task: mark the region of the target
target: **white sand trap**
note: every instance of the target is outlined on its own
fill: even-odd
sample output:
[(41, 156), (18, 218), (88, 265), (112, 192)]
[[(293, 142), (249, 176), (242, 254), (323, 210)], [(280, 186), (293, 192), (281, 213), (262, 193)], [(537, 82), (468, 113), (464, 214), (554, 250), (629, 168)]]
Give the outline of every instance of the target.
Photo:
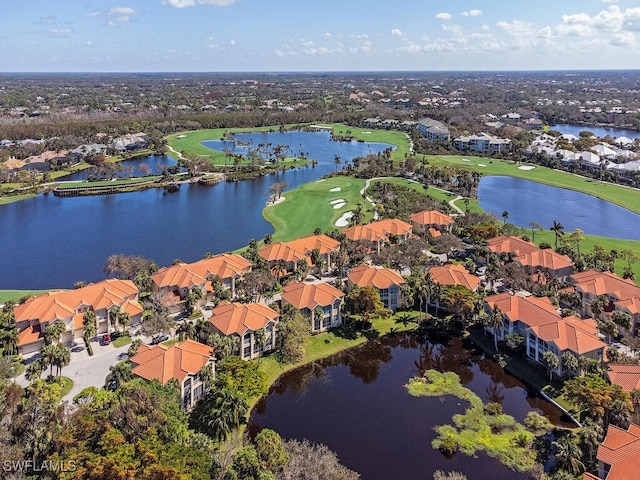
[(370, 134), (373, 132), (369, 131), (362, 131), (361, 134)]
[(320, 180), (316, 180), (316, 183), (324, 182), (327, 180), (325, 179), (318, 179)]
[(331, 205), (335, 205), (337, 203), (342, 203), (347, 202), (343, 199), (335, 199), (337, 200), (333, 200), (329, 202)]
[(527, 171), (535, 168), (535, 166), (522, 165), (524, 166), (519, 166), (518, 169)]
[(345, 206), (346, 204), (346, 202), (340, 202), (342, 203), (338, 203), (334, 205), (333, 206), (334, 209), (339, 209)]
[(341, 187), (335, 187), (328, 190), (331, 192), (337, 192), (341, 191)]
[(463, 162), (470, 162), (470, 160), (468, 159), (462, 159)]
[(484, 164), (479, 163), (479, 164), (476, 165), (479, 167), (485, 167), (488, 165)]
[(335, 226), (339, 227), (343, 227), (348, 226), (348, 222), (351, 217), (353, 216), (353, 211), (348, 211), (350, 212), (346, 212), (335, 222)]

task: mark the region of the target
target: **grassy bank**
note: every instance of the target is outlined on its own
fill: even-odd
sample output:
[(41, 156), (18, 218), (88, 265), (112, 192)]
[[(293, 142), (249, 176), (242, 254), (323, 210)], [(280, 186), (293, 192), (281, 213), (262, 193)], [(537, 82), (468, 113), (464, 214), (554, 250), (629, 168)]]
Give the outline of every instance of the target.
[(391, 158), (395, 160), (399, 160), (403, 159), (410, 154), (410, 142), (406, 133), (395, 130), (373, 129), (362, 128), (333, 123), (331, 124), (316, 123), (315, 125), (332, 128), (335, 135), (342, 136), (350, 136), (356, 139), (368, 142), (387, 143), (397, 147), (392, 153)]
[(34, 197), (37, 195), (33, 194), (24, 194), (22, 195), (18, 195), (4, 196), (0, 197), (0, 205), (4, 205)]
[(586, 193), (611, 202), (640, 214), (640, 190), (625, 187), (571, 174), (561, 171), (539, 166), (530, 165), (534, 169), (526, 170), (520, 168), (525, 164), (516, 164), (505, 161), (487, 158), (470, 156), (427, 156), (429, 164), (453, 166), (470, 170), (478, 171), (484, 175), (498, 175), (515, 177), (530, 180), (549, 185)]
[(3, 304), (8, 301), (17, 301), (24, 296), (39, 295), (47, 292), (51, 290), (0, 290), (0, 304)]

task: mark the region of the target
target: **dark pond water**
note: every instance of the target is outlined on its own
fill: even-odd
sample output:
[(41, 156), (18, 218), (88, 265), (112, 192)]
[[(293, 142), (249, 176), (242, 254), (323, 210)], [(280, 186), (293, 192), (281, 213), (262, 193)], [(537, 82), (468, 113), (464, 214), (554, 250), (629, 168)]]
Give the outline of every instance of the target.
[(96, 281), (105, 277), (102, 270), (109, 255), (116, 253), (141, 255), (153, 259), (160, 265), (167, 265), (177, 258), (189, 262), (202, 258), (206, 252), (218, 253), (240, 248), (254, 238), (260, 238), (274, 230), (262, 217), (261, 213), (268, 197), (269, 186), (278, 181), (286, 181), (291, 189), (334, 171), (334, 156), (339, 155), (344, 160), (384, 150), (388, 144), (331, 141), (328, 132), (255, 133), (255, 142), (291, 144), (292, 150), (308, 152), (308, 157), (319, 160), (317, 166), (294, 169), (256, 179), (207, 187), (196, 185), (183, 185), (177, 193), (165, 195), (163, 191), (155, 189), (145, 191), (107, 196), (67, 198), (44, 195), (0, 207), (0, 289), (71, 288), (76, 281)]
[(509, 215), (508, 221), (521, 227), (528, 227), (530, 222), (535, 221), (547, 229), (552, 225), (554, 220), (563, 224), (566, 233), (578, 228), (589, 234), (635, 240), (640, 239), (640, 215), (616, 205), (586, 194), (550, 186), (518, 178), (499, 176), (488, 176), (481, 179), (478, 192), (480, 206), (487, 212), (496, 214), (499, 219), (504, 211), (508, 211)]
[(589, 131), (599, 138), (603, 138), (608, 135), (614, 138), (623, 136), (631, 139), (640, 138), (640, 132), (632, 130), (621, 129), (605, 127), (598, 127), (567, 124), (558, 124), (550, 127), (552, 129), (558, 131), (563, 134), (571, 134), (578, 136), (581, 131)]
[[(167, 167), (177, 165), (177, 161), (168, 155), (151, 155), (122, 161), (115, 164), (115, 176), (123, 178), (138, 176), (154, 175), (159, 174)], [(85, 180), (95, 175), (92, 167), (60, 178), (65, 181)]]
[(273, 428), (284, 438), (307, 439), (325, 444), (336, 452), (341, 462), (362, 475), (363, 480), (410, 479), (432, 479), (434, 470), (461, 471), (471, 479), (524, 479), (529, 477), (513, 471), (483, 453), (474, 458), (458, 453), (449, 459), (430, 446), (435, 437), (434, 426), (450, 423), (452, 415), (463, 412), (468, 405), (454, 397), (427, 398), (410, 396), (404, 386), (410, 378), (429, 369), (457, 372), (464, 384), (485, 401), (501, 402), (505, 411), (521, 421), (530, 410), (545, 414), (553, 423), (565, 425), (559, 411), (542, 399), (531, 396), (522, 382), (506, 373), (494, 361), (483, 357), (460, 339), (432, 338), (430, 342), (413, 334), (399, 334), (380, 339), (285, 374), (273, 386), (267, 396), (258, 403), (250, 418), (249, 430), (253, 435), (262, 428)]

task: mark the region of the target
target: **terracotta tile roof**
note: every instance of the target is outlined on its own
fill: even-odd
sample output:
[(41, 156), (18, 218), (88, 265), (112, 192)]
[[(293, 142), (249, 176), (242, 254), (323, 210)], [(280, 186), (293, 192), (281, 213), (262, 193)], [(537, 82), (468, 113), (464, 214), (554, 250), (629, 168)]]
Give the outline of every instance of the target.
[(485, 297), (485, 303), (492, 309), (496, 304), (511, 323), (518, 320), (531, 327), (555, 321), (559, 318), (556, 307), (551, 303), (547, 297), (533, 297), (535, 296), (524, 297), (517, 295), (512, 295), (508, 292), (498, 294)]
[(376, 221), (366, 225), (357, 225), (345, 228), (343, 231), (348, 239), (353, 241), (364, 240), (375, 242), (384, 241), (393, 235), (401, 236), (405, 236), (412, 233), (412, 225), (399, 219), (386, 219)]
[(435, 210), (426, 210), (411, 214), (409, 218), (413, 222), (419, 225), (432, 225), (447, 226), (455, 222), (454, 221), (453, 218), (445, 214)]
[(332, 305), (335, 301), (344, 297), (345, 293), (338, 289), (326, 283), (321, 283), (315, 284), (294, 282), (296, 283), (290, 283), (283, 288), (282, 299), (289, 303), (298, 309), (306, 308), (313, 311), (318, 305), (322, 307)]
[(159, 269), (152, 277), (152, 281), (160, 288), (166, 287), (191, 288), (198, 286), (204, 286), (207, 280), (202, 276), (197, 274), (191, 270), (189, 264), (183, 263), (180, 263)]
[(583, 475), (582, 480), (601, 480), (599, 477), (593, 474), (586, 472)]
[(17, 337), (16, 345), (19, 347), (27, 345), (44, 339), (41, 331), (40, 324), (35, 324), (37, 325), (30, 326), (20, 332)]
[(586, 320), (584, 321), (574, 316), (562, 318), (558, 317), (550, 322), (532, 326), (531, 330), (535, 333), (537, 337), (549, 343), (554, 343), (560, 351), (569, 350), (580, 355), (599, 349), (605, 349), (606, 343), (601, 340), (598, 334), (599, 332), (595, 322)]
[[(640, 299), (640, 288), (630, 280), (623, 279), (612, 273), (608, 272), (600, 272), (592, 270), (571, 274), (570, 279), (575, 288), (584, 292), (596, 296), (605, 294), (614, 296), (618, 301), (623, 300), (630, 300), (636, 297)], [(627, 302), (631, 306), (638, 305), (637, 301)]]
[(270, 322), (276, 322), (280, 315), (263, 303), (256, 303), (244, 304), (236, 302), (224, 302), (212, 310), (212, 315), (208, 321), (225, 335), (237, 334), (241, 336), (249, 330), (255, 331), (265, 327)]
[(340, 247), (340, 242), (326, 235), (322, 234), (320, 235), (312, 235), (287, 242), (276, 242), (271, 244), (265, 245), (259, 249), (259, 255), (269, 262), (278, 260), (282, 260), (296, 262), (301, 259), (307, 258), (312, 250), (317, 249), (323, 255), (330, 253), (332, 251), (337, 251)]
[(431, 236), (435, 238), (441, 236), (442, 234), (443, 233), (439, 230), (432, 227), (429, 227), (427, 231)]
[(558, 270), (573, 267), (573, 261), (566, 255), (561, 255), (550, 249), (537, 249), (515, 257), (513, 258), (524, 266), (528, 266), (534, 268), (542, 268), (550, 270)]
[(517, 256), (525, 255), (540, 249), (533, 244), (533, 243), (525, 241), (518, 237), (512, 236), (500, 236), (487, 240), (487, 246), (493, 253), (501, 253), (505, 252)]
[(131, 373), (148, 380), (158, 380), (164, 385), (174, 377), (181, 383), (187, 375), (196, 373), (212, 359), (213, 348), (192, 340), (188, 339), (170, 346), (160, 345), (153, 346), (141, 345), (136, 354), (130, 360), (133, 364)]
[(640, 389), (640, 365), (631, 365), (609, 364), (608, 369), (606, 373), (611, 383), (622, 387), (626, 392), (630, 392), (635, 389)]
[(121, 306), (128, 301), (135, 301), (139, 291), (133, 282), (129, 280), (108, 279), (82, 288), (65, 291), (50, 292), (30, 299), (14, 308), (16, 322), (31, 320), (36, 320), (42, 323), (71, 318), (80, 306), (92, 306), (94, 310), (107, 309), (114, 305)]
[(143, 313), (144, 309), (138, 301), (139, 300), (127, 300), (121, 307), (121, 311), (128, 313), (132, 317)]
[(631, 423), (627, 431), (613, 425), (609, 425), (605, 438), (598, 448), (597, 455), (597, 459), (611, 466), (607, 480), (640, 480), (640, 426)]
[(373, 286), (378, 289), (389, 288), (395, 285), (401, 285), (406, 283), (403, 277), (394, 270), (378, 266), (361, 265), (354, 268), (348, 273), (348, 279), (355, 285), (360, 287)]
[(471, 290), (475, 290), (478, 286), (480, 282), (480, 278), (470, 273), (460, 264), (446, 264), (439, 266), (435, 266), (429, 269), (433, 281), (441, 285), (462, 285)]
[(640, 313), (640, 296), (638, 296), (628, 299), (620, 300), (615, 302), (616, 305), (632, 314)]

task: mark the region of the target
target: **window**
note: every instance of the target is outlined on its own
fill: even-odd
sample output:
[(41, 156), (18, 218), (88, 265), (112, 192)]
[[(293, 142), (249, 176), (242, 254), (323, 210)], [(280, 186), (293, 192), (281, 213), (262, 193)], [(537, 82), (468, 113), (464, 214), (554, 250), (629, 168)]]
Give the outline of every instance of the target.
[(331, 325), (331, 316), (325, 316), (327, 317), (323, 317), (322, 322), (323, 329), (326, 329), (330, 327)]
[(251, 346), (249, 345), (244, 348), (244, 351), (243, 358), (247, 358), (251, 357)]

